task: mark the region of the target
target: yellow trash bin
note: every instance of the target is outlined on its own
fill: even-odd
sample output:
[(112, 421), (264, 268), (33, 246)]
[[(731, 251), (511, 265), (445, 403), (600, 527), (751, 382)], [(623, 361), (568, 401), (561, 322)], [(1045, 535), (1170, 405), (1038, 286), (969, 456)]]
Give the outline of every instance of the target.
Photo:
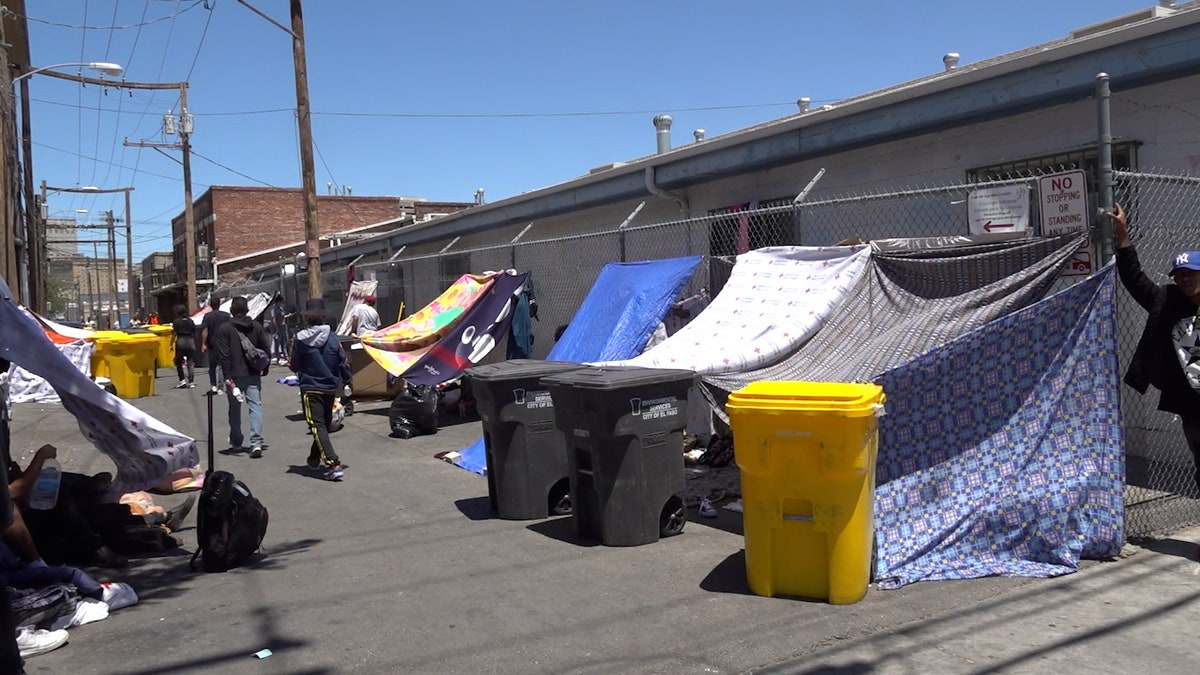
[(155, 335), (159, 341), (156, 362), (156, 368), (170, 368), (174, 367), (175, 351), (173, 345), (173, 327), (169, 325), (151, 325), (144, 327)]
[(869, 581), (873, 539), (874, 483), (877, 446), (877, 419), (886, 396), (878, 385), (804, 382), (755, 382), (730, 395), (726, 406), (734, 438), (736, 462), (741, 472), (745, 550), (748, 583), (753, 593), (764, 596), (785, 595), (824, 599), (834, 604), (851, 604), (864, 598)]
[(156, 372), (155, 363), (159, 348), (159, 338), (152, 333), (131, 334), (118, 331), (98, 331), (92, 335), (96, 346), (92, 358), (93, 376), (108, 378), (121, 398), (137, 398), (153, 395)]

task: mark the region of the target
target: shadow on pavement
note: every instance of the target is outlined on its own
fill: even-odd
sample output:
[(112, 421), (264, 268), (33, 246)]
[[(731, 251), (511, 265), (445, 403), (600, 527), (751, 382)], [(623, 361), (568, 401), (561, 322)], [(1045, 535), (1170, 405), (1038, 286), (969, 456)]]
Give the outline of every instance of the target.
[(549, 538), (586, 547), (595, 547), (600, 545), (599, 541), (581, 537), (576, 533), (572, 516), (563, 516), (534, 522), (527, 526), (528, 530), (541, 534)]
[(463, 515), (474, 521), (489, 520), (497, 517), (492, 509), (490, 497), (485, 496), (462, 499), (455, 501), (455, 505)]
[(729, 556), (715, 567), (699, 584), (701, 589), (711, 592), (745, 595), (752, 595), (748, 586), (746, 579), (745, 550), (741, 550)]
[(1200, 547), (1195, 543), (1171, 538), (1138, 541), (1138, 545), (1148, 550), (1163, 554), (1175, 556), (1188, 560), (1200, 560)]

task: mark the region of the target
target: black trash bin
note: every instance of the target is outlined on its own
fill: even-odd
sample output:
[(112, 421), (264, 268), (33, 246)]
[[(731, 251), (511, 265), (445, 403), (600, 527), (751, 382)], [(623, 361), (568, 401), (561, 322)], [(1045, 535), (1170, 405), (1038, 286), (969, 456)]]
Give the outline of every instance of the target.
[(555, 425), (554, 406), (549, 392), (538, 384), (541, 377), (586, 368), (578, 364), (565, 362), (516, 359), (500, 363), (474, 367), (466, 370), (467, 382), (475, 398), (484, 433), (489, 498), (493, 512), (504, 519), (532, 519), (569, 514), (571, 510), (568, 466), (564, 442)]
[(687, 422), (687, 397), (696, 377), (692, 371), (622, 367), (586, 369), (543, 378), (542, 384), (550, 390), (554, 402), (555, 422), (565, 439), (570, 473), (573, 520), (578, 534), (610, 546), (629, 546), (650, 543), (681, 532), (686, 521), (683, 443), (683, 435)]

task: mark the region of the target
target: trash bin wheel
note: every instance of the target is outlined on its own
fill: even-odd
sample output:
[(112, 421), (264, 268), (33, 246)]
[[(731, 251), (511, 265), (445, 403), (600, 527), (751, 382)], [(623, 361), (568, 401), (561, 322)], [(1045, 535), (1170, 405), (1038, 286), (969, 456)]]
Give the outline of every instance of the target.
[(668, 537), (678, 535), (683, 531), (687, 519), (686, 508), (683, 500), (680, 496), (676, 495), (670, 498), (664, 506), (660, 518), (660, 537)]
[(573, 512), (571, 499), (569, 478), (563, 478), (554, 485), (549, 492), (549, 510), (552, 515), (569, 515)]

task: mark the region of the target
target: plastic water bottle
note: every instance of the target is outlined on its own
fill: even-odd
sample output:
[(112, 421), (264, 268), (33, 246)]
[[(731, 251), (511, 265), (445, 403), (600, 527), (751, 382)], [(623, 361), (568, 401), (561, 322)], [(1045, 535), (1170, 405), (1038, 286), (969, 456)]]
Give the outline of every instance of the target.
[(52, 509), (56, 504), (61, 481), (61, 468), (59, 462), (53, 458), (47, 458), (43, 463), (29, 498), (29, 505), (31, 509), (44, 510)]

